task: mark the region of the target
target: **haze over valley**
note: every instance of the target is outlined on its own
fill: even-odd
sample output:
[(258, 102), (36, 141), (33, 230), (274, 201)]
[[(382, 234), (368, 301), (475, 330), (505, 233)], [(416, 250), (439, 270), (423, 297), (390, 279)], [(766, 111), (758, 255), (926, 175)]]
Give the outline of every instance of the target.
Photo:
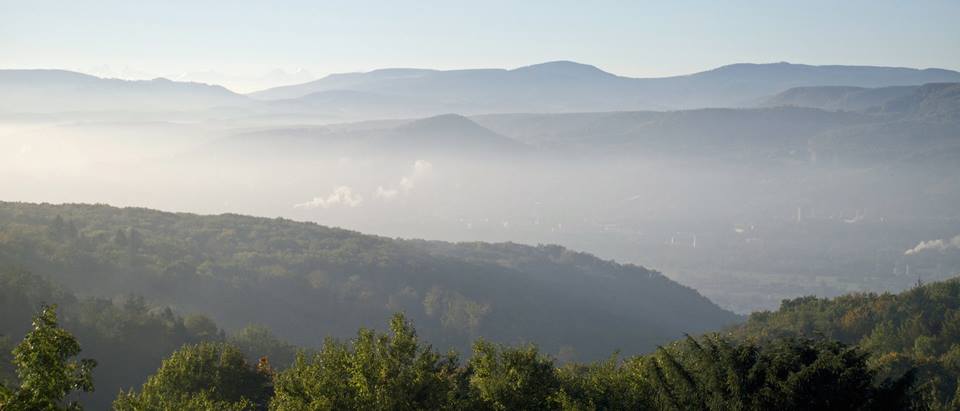
[(960, 410), (960, 55), (960, 4), (931, 0), (913, 2), (415, 2), (128, 2), (0, 2), (0, 411), (110, 409), (118, 411), (455, 410), (909, 410)]
[(771, 64), (736, 64), (686, 76), (652, 79), (623, 78), (584, 64), (555, 62), (510, 70), (390, 70), (334, 75), (312, 82), (242, 95), (214, 85), (166, 81), (121, 81), (59, 71), (0, 70), (4, 95), (30, 98), (5, 100), (2, 141), (4, 199), (30, 202), (103, 203), (213, 214), (226, 212), (295, 219), (393, 237), (563, 245), (608, 259), (656, 268), (737, 313), (776, 307), (783, 298), (808, 294), (832, 296), (852, 291), (897, 291), (916, 283), (950, 277), (958, 268), (954, 250), (904, 254), (922, 242), (953, 238), (960, 233), (956, 211), (960, 85), (960, 73), (947, 70)]

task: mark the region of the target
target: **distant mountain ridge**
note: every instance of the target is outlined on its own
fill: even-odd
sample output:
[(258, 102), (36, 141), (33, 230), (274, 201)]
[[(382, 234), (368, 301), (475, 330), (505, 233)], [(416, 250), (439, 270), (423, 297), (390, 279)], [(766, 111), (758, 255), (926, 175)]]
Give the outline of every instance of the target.
[(876, 88), (841, 86), (815, 86), (792, 88), (764, 100), (759, 105), (764, 107), (787, 106), (812, 107), (828, 110), (860, 111), (881, 105), (890, 100), (908, 95), (916, 91), (919, 86), (895, 86)]
[(445, 114), (409, 120), (384, 121), (378, 125), (356, 124), (342, 124), (334, 126), (273, 128), (231, 135), (207, 149), (216, 150), (227, 148), (235, 153), (260, 154), (274, 153), (286, 158), (299, 155), (316, 156), (342, 151), (343, 156), (359, 152), (389, 154), (438, 154), (465, 157), (480, 155), (494, 155), (501, 158), (525, 153), (532, 148), (514, 139), (506, 137), (483, 126), (471, 119), (457, 114)]
[(444, 107), (463, 114), (518, 112), (556, 112), (684, 109), (714, 107), (737, 107), (752, 106), (759, 100), (794, 87), (813, 86), (885, 87), (960, 81), (960, 72), (940, 69), (925, 69), (861, 66), (818, 66), (784, 63), (762, 64), (735, 64), (693, 74), (659, 78), (631, 78), (608, 73), (594, 66), (567, 61), (557, 61), (510, 69), (429, 70), (425, 69), (390, 69), (361, 73), (336, 74), (307, 83), (270, 89), (248, 94), (253, 98), (263, 100), (288, 100), (307, 99), (315, 93), (350, 90), (393, 99), (403, 98), (418, 105)]
[(333, 74), (317, 80), (301, 84), (277, 87), (247, 94), (252, 97), (266, 100), (303, 97), (309, 94), (325, 91), (348, 89), (359, 91), (371, 91), (375, 88), (382, 87), (388, 90), (399, 90), (408, 85), (394, 84), (400, 82), (411, 82), (434, 81), (451, 85), (461, 81), (494, 80), (500, 81), (525, 77), (529, 80), (541, 76), (555, 76), (568, 78), (612, 77), (616, 76), (589, 65), (566, 61), (556, 61), (518, 68), (510, 70), (497, 68), (444, 70), (401, 68), (380, 69), (362, 73), (349, 73)]
[(884, 112), (900, 114), (932, 120), (956, 122), (960, 121), (960, 83), (936, 83), (922, 85), (913, 93), (890, 101), (880, 108)]
[(80, 111), (176, 111), (230, 108), (229, 115), (235, 117), (266, 116), (293, 116), (351, 121), (372, 119), (427, 117), (451, 112), (467, 115), (507, 113), (556, 113), (753, 107), (786, 90), (799, 87), (845, 86), (866, 88), (912, 86), (933, 83), (960, 82), (960, 72), (950, 70), (860, 66), (818, 66), (784, 63), (760, 64), (733, 64), (694, 74), (659, 78), (633, 78), (612, 74), (594, 66), (568, 61), (555, 61), (511, 69), (472, 69), (450, 70), (414, 69), (383, 69), (362, 73), (335, 74), (302, 84), (279, 87), (241, 95), (219, 86), (157, 79), (146, 81), (107, 79), (61, 70), (0, 70), (0, 92), (7, 96), (0, 105), (0, 113), (46, 113)]
[(503, 150), (517, 150), (522, 148), (523, 144), (494, 132), (461, 115), (453, 114), (446, 114), (412, 121), (395, 128), (391, 133), (391, 137), (397, 141), (393, 142), (403, 145), (413, 144), (436, 149), (445, 148), (456, 150), (480, 150), (493, 152)]
[[(567, 113), (517, 113), (465, 116), (450, 114), (407, 120), (389, 120), (306, 127), (274, 127), (227, 135), (206, 149), (211, 151), (224, 150), (235, 154), (261, 156), (269, 153), (283, 158), (377, 154), (405, 155), (414, 159), (427, 153), (448, 155), (458, 158), (482, 158), (485, 153), (501, 158), (549, 158), (556, 155), (571, 155), (575, 158), (598, 156), (602, 158), (634, 158), (638, 156), (678, 156), (705, 161), (731, 162), (737, 164), (815, 164), (824, 162), (865, 165), (919, 164), (931, 161), (947, 163), (959, 157), (960, 141), (955, 136), (960, 114), (960, 83), (935, 83), (922, 86), (907, 86), (881, 89), (834, 87), (794, 89), (766, 102), (770, 107), (744, 108), (716, 108), (670, 111), (623, 111)], [(865, 109), (848, 109), (854, 102)]]
[(33, 70), (0, 70), (0, 95), (5, 96), (0, 102), (0, 111), (16, 113), (46, 113), (72, 111), (174, 111), (203, 109), (220, 106), (244, 104), (250, 99), (218, 85), (188, 82), (180, 82), (162, 78), (150, 80), (132, 80), (110, 79), (64, 70), (37, 69)]
[[(867, 87), (878, 87), (885, 84), (894, 83), (912, 83), (920, 79), (927, 78), (937, 79), (944, 78), (956, 78), (959, 73), (952, 70), (933, 68), (922, 69), (903, 67), (845, 65), (812, 65), (783, 62), (761, 64), (753, 63), (739, 63), (722, 66), (718, 68), (689, 75), (704, 78), (740, 78), (747, 75), (756, 80), (776, 80), (786, 77), (792, 78), (798, 82), (825, 83), (822, 85), (847, 85)], [(934, 82), (939, 80), (929, 80)]]
[(807, 107), (833, 111), (859, 111), (877, 114), (900, 115), (922, 117), (928, 120), (960, 120), (960, 83), (931, 83), (917, 86), (897, 86), (873, 88), (830, 86), (792, 88), (769, 98), (759, 104), (764, 107), (788, 106)]

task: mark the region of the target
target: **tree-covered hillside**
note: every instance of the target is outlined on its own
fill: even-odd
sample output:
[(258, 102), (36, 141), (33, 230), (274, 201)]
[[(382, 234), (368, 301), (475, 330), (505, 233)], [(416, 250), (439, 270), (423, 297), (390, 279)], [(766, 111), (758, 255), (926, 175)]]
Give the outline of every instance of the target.
[(43, 205), (0, 202), (0, 266), (21, 266), (80, 295), (108, 297), (135, 294), (154, 304), (171, 306), (180, 312), (203, 312), (231, 331), (252, 323), (265, 325), (281, 337), (304, 346), (316, 346), (327, 336), (350, 336), (358, 327), (380, 325), (394, 312), (404, 312), (421, 327), (423, 335), (439, 347), (466, 350), (473, 338), (482, 337), (503, 343), (540, 342), (546, 352), (563, 353), (567, 359), (596, 359), (620, 348), (628, 353), (644, 352), (687, 333), (700, 333), (736, 322), (738, 317), (721, 309), (691, 289), (678, 285), (657, 272), (630, 265), (621, 265), (556, 246), (470, 243), (457, 244), (383, 238), (307, 223), (233, 215), (203, 216), (97, 205)]
[[(202, 315), (179, 315), (167, 308), (149, 305), (140, 297), (121, 296), (111, 299), (77, 296), (37, 276), (16, 269), (0, 270), (0, 368), (0, 407), (25, 401), (76, 401), (95, 409), (131, 409), (455, 409), (637, 409), (660, 410), (711, 409), (861, 409), (865, 410), (912, 409), (952, 410), (959, 406), (957, 377), (960, 373), (960, 279), (927, 285), (896, 295), (854, 294), (834, 299), (808, 297), (785, 301), (778, 312), (753, 313), (748, 322), (725, 333), (676, 340), (640, 356), (613, 355), (602, 361), (565, 363), (563, 356), (545, 355), (534, 338), (522, 344), (502, 345), (471, 337), (472, 348), (449, 354), (416, 333), (404, 316), (394, 316), (387, 335), (364, 329), (349, 338), (329, 338), (305, 351), (276, 338), (265, 326), (249, 326), (229, 335), (212, 320)], [(96, 369), (75, 376), (95, 385), (95, 392), (48, 399), (39, 394), (59, 395), (60, 389), (38, 391), (23, 382), (37, 374), (37, 363), (24, 356), (42, 335), (64, 335), (58, 330), (37, 331), (37, 321), (56, 327), (46, 304), (56, 304), (64, 328), (82, 347), (79, 358), (95, 359)], [(572, 287), (561, 280), (578, 272), (565, 266), (589, 266), (590, 256), (539, 267), (535, 252), (526, 257), (507, 253), (514, 245), (477, 245), (471, 249), (449, 243), (405, 242), (411, 249), (469, 264), (509, 257), (512, 268), (533, 277), (550, 275), (555, 286)], [(81, 231), (72, 220), (53, 217), (49, 235)], [(581, 338), (603, 340), (622, 333), (614, 328)], [(64, 360), (79, 353), (69, 343), (59, 355)], [(114, 237), (129, 240), (144, 234), (129, 230)], [(450, 306), (428, 299), (424, 310)], [(55, 388), (70, 385), (55, 379), (44, 379)], [(438, 329), (449, 331), (442, 315)], [(41, 347), (59, 346), (50, 340)]]
[(820, 337), (858, 346), (871, 354), (870, 365), (886, 376), (899, 375), (911, 368), (917, 368), (918, 388), (929, 401), (948, 409), (960, 406), (960, 311), (960, 278), (921, 286), (899, 294), (853, 294), (831, 299), (807, 297), (784, 301), (778, 311), (753, 313), (745, 324), (734, 329), (734, 336), (762, 341), (795, 336)]
[(38, 276), (15, 270), (0, 270), (0, 366), (0, 380), (15, 381), (12, 365), (12, 349), (16, 341), (30, 329), (32, 316), (44, 304), (58, 305), (64, 327), (74, 334), (83, 347), (83, 356), (98, 359), (99, 368), (95, 375), (97, 390), (81, 399), (85, 403), (104, 410), (120, 389), (140, 384), (149, 373), (156, 368), (159, 361), (184, 344), (210, 340), (224, 340), (224, 334), (210, 319), (199, 315), (181, 316), (174, 313), (168, 308), (149, 307), (139, 297), (113, 300), (98, 298), (83, 299), (52, 285)]
[[(606, 361), (557, 367), (553, 358), (543, 355), (534, 345), (504, 346), (477, 339), (469, 361), (461, 361), (456, 353), (441, 354), (419, 337), (410, 322), (399, 313), (392, 318), (388, 334), (362, 328), (348, 343), (329, 338), (316, 354), (301, 353), (289, 369), (275, 369), (267, 356), (251, 362), (236, 344), (219, 342), (187, 343), (164, 360), (141, 387), (119, 393), (112, 405), (115, 410), (516, 410), (770, 410), (894, 410), (925, 409), (910, 372), (896, 378), (880, 379), (876, 370), (869, 368), (864, 351), (841, 343), (797, 338), (782, 338), (760, 344), (735, 341), (716, 335), (685, 339), (659, 349), (655, 354), (621, 359), (615, 355)], [(59, 326), (55, 306), (41, 306), (26, 335), (13, 351), (18, 381), (0, 383), (0, 409), (82, 409), (77, 395), (95, 389), (97, 359), (75, 357), (82, 352), (78, 339)]]

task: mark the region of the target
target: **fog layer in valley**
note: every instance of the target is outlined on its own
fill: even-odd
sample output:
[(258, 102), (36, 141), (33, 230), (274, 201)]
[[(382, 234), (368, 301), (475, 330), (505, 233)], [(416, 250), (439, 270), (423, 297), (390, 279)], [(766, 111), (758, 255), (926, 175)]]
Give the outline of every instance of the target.
[(736, 312), (775, 308), (783, 298), (811, 294), (830, 296), (857, 290), (901, 290), (921, 281), (946, 278), (960, 272), (960, 213), (960, 85), (959, 72), (834, 66), (740, 65), (669, 79), (628, 79), (570, 62), (509, 71), (390, 71), (334, 76), (304, 85), (240, 95), (221, 88), (185, 83), (130, 82), (116, 85), (82, 77), (82, 85), (61, 85), (77, 79), (18, 74), (0, 85), (30, 99), (6, 99), (0, 112), (0, 188), (4, 201), (101, 203), (203, 213), (233, 213), (311, 221), (383, 236), (439, 240), (553, 243), (658, 270)]

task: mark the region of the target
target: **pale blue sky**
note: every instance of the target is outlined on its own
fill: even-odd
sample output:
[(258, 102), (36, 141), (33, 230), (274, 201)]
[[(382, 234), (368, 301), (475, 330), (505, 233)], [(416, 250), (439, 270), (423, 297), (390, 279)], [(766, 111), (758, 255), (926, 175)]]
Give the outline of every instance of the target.
[(394, 67), (468, 68), (477, 67), (514, 67), (552, 60), (572, 60), (592, 64), (614, 73), (631, 76), (659, 76), (690, 73), (730, 63), (786, 61), (813, 64), (859, 64), (960, 69), (960, 1), (675, 1), (653, 2), (631, 1), (332, 1), (158, 1), (0, 0), (0, 68), (42, 67), (87, 70), (95, 66), (129, 67), (160, 74), (210, 70), (247, 76), (276, 68), (306, 68), (317, 74)]

